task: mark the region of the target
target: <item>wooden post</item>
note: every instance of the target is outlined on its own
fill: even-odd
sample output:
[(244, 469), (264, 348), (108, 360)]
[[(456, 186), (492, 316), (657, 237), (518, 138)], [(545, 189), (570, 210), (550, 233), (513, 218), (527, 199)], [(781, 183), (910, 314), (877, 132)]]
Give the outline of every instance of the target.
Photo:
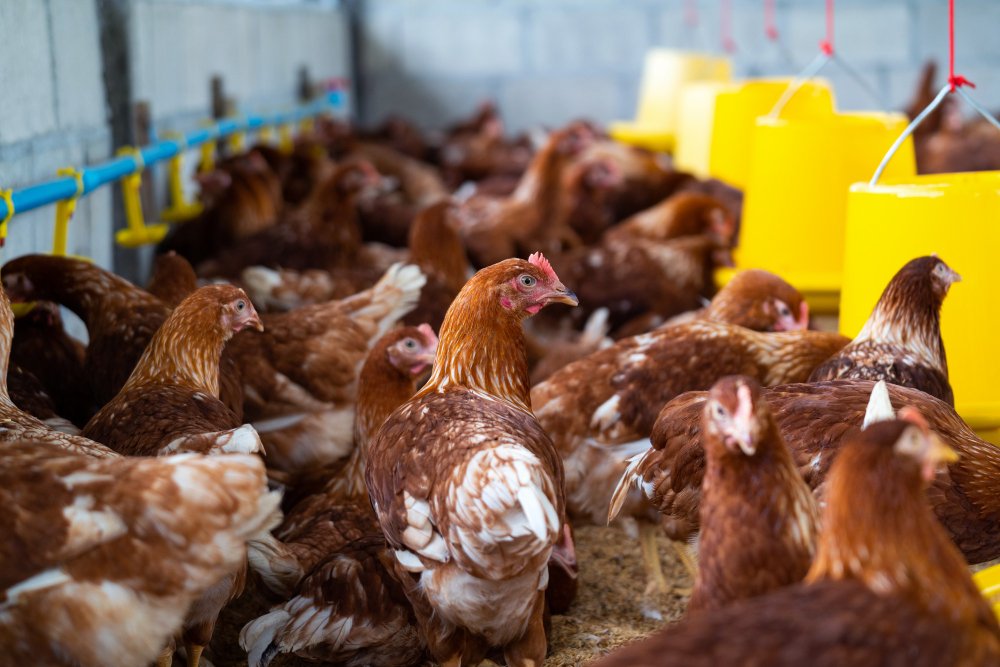
[(308, 103), (315, 97), (316, 93), (315, 86), (312, 81), (308, 65), (301, 65), (298, 71), (298, 97), (300, 103)]
[(216, 120), (224, 118), (227, 114), (226, 103), (226, 98), (224, 88), (224, 81), (220, 75), (213, 75), (210, 82), (211, 108), (212, 118)]
[[(140, 100), (133, 105), (133, 128), (134, 144), (137, 149), (147, 145), (151, 142), (152, 128), (151, 108), (148, 101)], [(140, 198), (144, 212), (148, 216), (150, 211), (158, 210), (158, 207), (154, 207), (152, 182), (153, 174), (147, 171), (144, 175), (140, 191)]]

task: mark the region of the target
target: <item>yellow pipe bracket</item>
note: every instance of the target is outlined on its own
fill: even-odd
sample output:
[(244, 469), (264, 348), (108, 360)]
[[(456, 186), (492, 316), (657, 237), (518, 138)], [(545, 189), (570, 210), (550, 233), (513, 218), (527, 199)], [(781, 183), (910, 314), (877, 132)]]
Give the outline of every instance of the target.
[(15, 207), (12, 198), (12, 190), (8, 189), (6, 190), (0, 190), (0, 200), (4, 201), (7, 211), (5, 216), (0, 223), (0, 248), (4, 247), (7, 236), (9, 222), (15, 214)]
[(241, 153), (245, 150), (246, 142), (246, 136), (245, 132), (239, 131), (228, 136), (228, 147), (232, 154), (237, 154)]
[(287, 154), (292, 152), (294, 147), (294, 139), (291, 124), (285, 123), (280, 126), (279, 131), (279, 146), (281, 150)]
[(53, 238), (52, 256), (66, 256), (68, 243), (68, 226), (75, 212), (77, 201), (84, 191), (83, 173), (74, 167), (67, 167), (56, 170), (58, 176), (68, 176), (74, 178), (76, 185), (76, 193), (71, 197), (57, 202)]
[(142, 178), (141, 174), (144, 167), (140, 152), (132, 147), (125, 147), (118, 151), (118, 155), (131, 155), (137, 163), (137, 171), (124, 177), (121, 182), (123, 200), (126, 216), (127, 228), (116, 231), (116, 242), (123, 247), (135, 248), (139, 246), (158, 243), (164, 238), (169, 228), (166, 224), (155, 224), (147, 226), (144, 219), (140, 195), (140, 191)]
[(176, 133), (171, 133), (164, 138), (177, 142), (179, 148), (177, 154), (169, 159), (167, 167), (168, 173), (168, 189), (171, 205), (161, 211), (160, 218), (166, 222), (183, 222), (191, 219), (202, 213), (202, 207), (200, 203), (187, 201), (183, 187), (182, 166), (183, 155), (187, 148), (183, 135)]

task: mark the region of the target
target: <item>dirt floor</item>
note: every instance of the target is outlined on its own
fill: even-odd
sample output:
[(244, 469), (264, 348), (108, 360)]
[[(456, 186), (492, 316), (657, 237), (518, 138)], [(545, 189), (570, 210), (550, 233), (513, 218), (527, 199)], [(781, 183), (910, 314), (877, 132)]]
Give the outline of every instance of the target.
[[(552, 617), (551, 653), (544, 663), (546, 667), (565, 667), (583, 665), (619, 646), (649, 634), (665, 624), (681, 617), (687, 602), (686, 596), (671, 593), (653, 601), (653, 605), (644, 605), (645, 578), (638, 543), (619, 528), (584, 527), (576, 530), (577, 555), (580, 568), (580, 584), (577, 598), (568, 614)], [(246, 666), (246, 655), (238, 646), (238, 632), (244, 623), (268, 610), (268, 602), (251, 584), (242, 598), (223, 613), (211, 648), (206, 655), (215, 667)], [(665, 538), (660, 539), (661, 560), (667, 580), (681, 587), (690, 587), (691, 581)], [(289, 667), (312, 663), (282, 655), (272, 662), (273, 667)], [(651, 618), (657, 610), (662, 616), (662, 621)], [(177, 655), (174, 665), (183, 666)]]

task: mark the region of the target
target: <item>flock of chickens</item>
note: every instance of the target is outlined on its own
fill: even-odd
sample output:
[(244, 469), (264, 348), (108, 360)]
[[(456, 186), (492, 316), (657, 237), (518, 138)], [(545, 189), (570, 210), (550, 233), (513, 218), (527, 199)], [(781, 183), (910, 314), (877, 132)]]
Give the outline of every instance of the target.
[[(268, 591), (271, 609), (246, 621), (238, 640), (254, 667), (287, 653), (305, 662), (351, 665), (475, 665), (487, 658), (513, 666), (538, 667), (546, 658), (548, 617), (571, 609), (579, 572), (572, 527), (618, 521), (641, 543), (649, 582), (641, 606), (648, 615), (671, 586), (662, 573), (655, 538), (664, 530), (695, 578), (687, 617), (650, 638), (605, 656), (599, 665), (1000, 665), (1000, 627), (966, 567), (1000, 557), (1000, 450), (978, 438), (955, 412), (939, 325), (940, 306), (958, 275), (939, 257), (917, 257), (897, 272), (857, 339), (809, 329), (809, 307), (794, 288), (767, 271), (744, 271), (716, 294), (712, 273), (727, 261), (738, 237), (740, 192), (675, 171), (659, 157), (612, 142), (587, 123), (574, 123), (542, 137), (507, 139), (495, 110), (485, 105), (471, 118), (430, 139), (397, 118), (369, 134), (325, 120), (286, 153), (262, 144), (198, 174), (205, 211), (164, 240), (145, 289), (79, 259), (30, 254), (4, 264), (0, 297), (0, 499), (8, 510), (0, 515), (0, 639), (6, 664), (101, 666), (171, 665), (176, 651), (197, 666), (221, 612), (251, 583)], [(86, 347), (66, 335), (56, 303), (78, 314), (89, 331)]]

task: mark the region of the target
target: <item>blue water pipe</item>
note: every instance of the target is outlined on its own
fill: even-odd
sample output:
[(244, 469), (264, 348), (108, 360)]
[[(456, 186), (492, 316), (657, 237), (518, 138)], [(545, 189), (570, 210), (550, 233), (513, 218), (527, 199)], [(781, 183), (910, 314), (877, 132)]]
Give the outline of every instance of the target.
[[(343, 106), (343, 91), (332, 90), (313, 102), (286, 113), (269, 116), (253, 115), (241, 118), (224, 119), (213, 125), (190, 132), (182, 139), (161, 141), (141, 148), (139, 162), (132, 156), (124, 156), (82, 169), (83, 191), (77, 192), (77, 181), (72, 177), (62, 177), (13, 191), (11, 195), (15, 216), (62, 200), (85, 195), (109, 183), (117, 181), (146, 167), (171, 158), (184, 150), (198, 146), (209, 141), (222, 139), (236, 133), (296, 122)], [(7, 219), (8, 207), (4, 200), (0, 198), (0, 220)]]

